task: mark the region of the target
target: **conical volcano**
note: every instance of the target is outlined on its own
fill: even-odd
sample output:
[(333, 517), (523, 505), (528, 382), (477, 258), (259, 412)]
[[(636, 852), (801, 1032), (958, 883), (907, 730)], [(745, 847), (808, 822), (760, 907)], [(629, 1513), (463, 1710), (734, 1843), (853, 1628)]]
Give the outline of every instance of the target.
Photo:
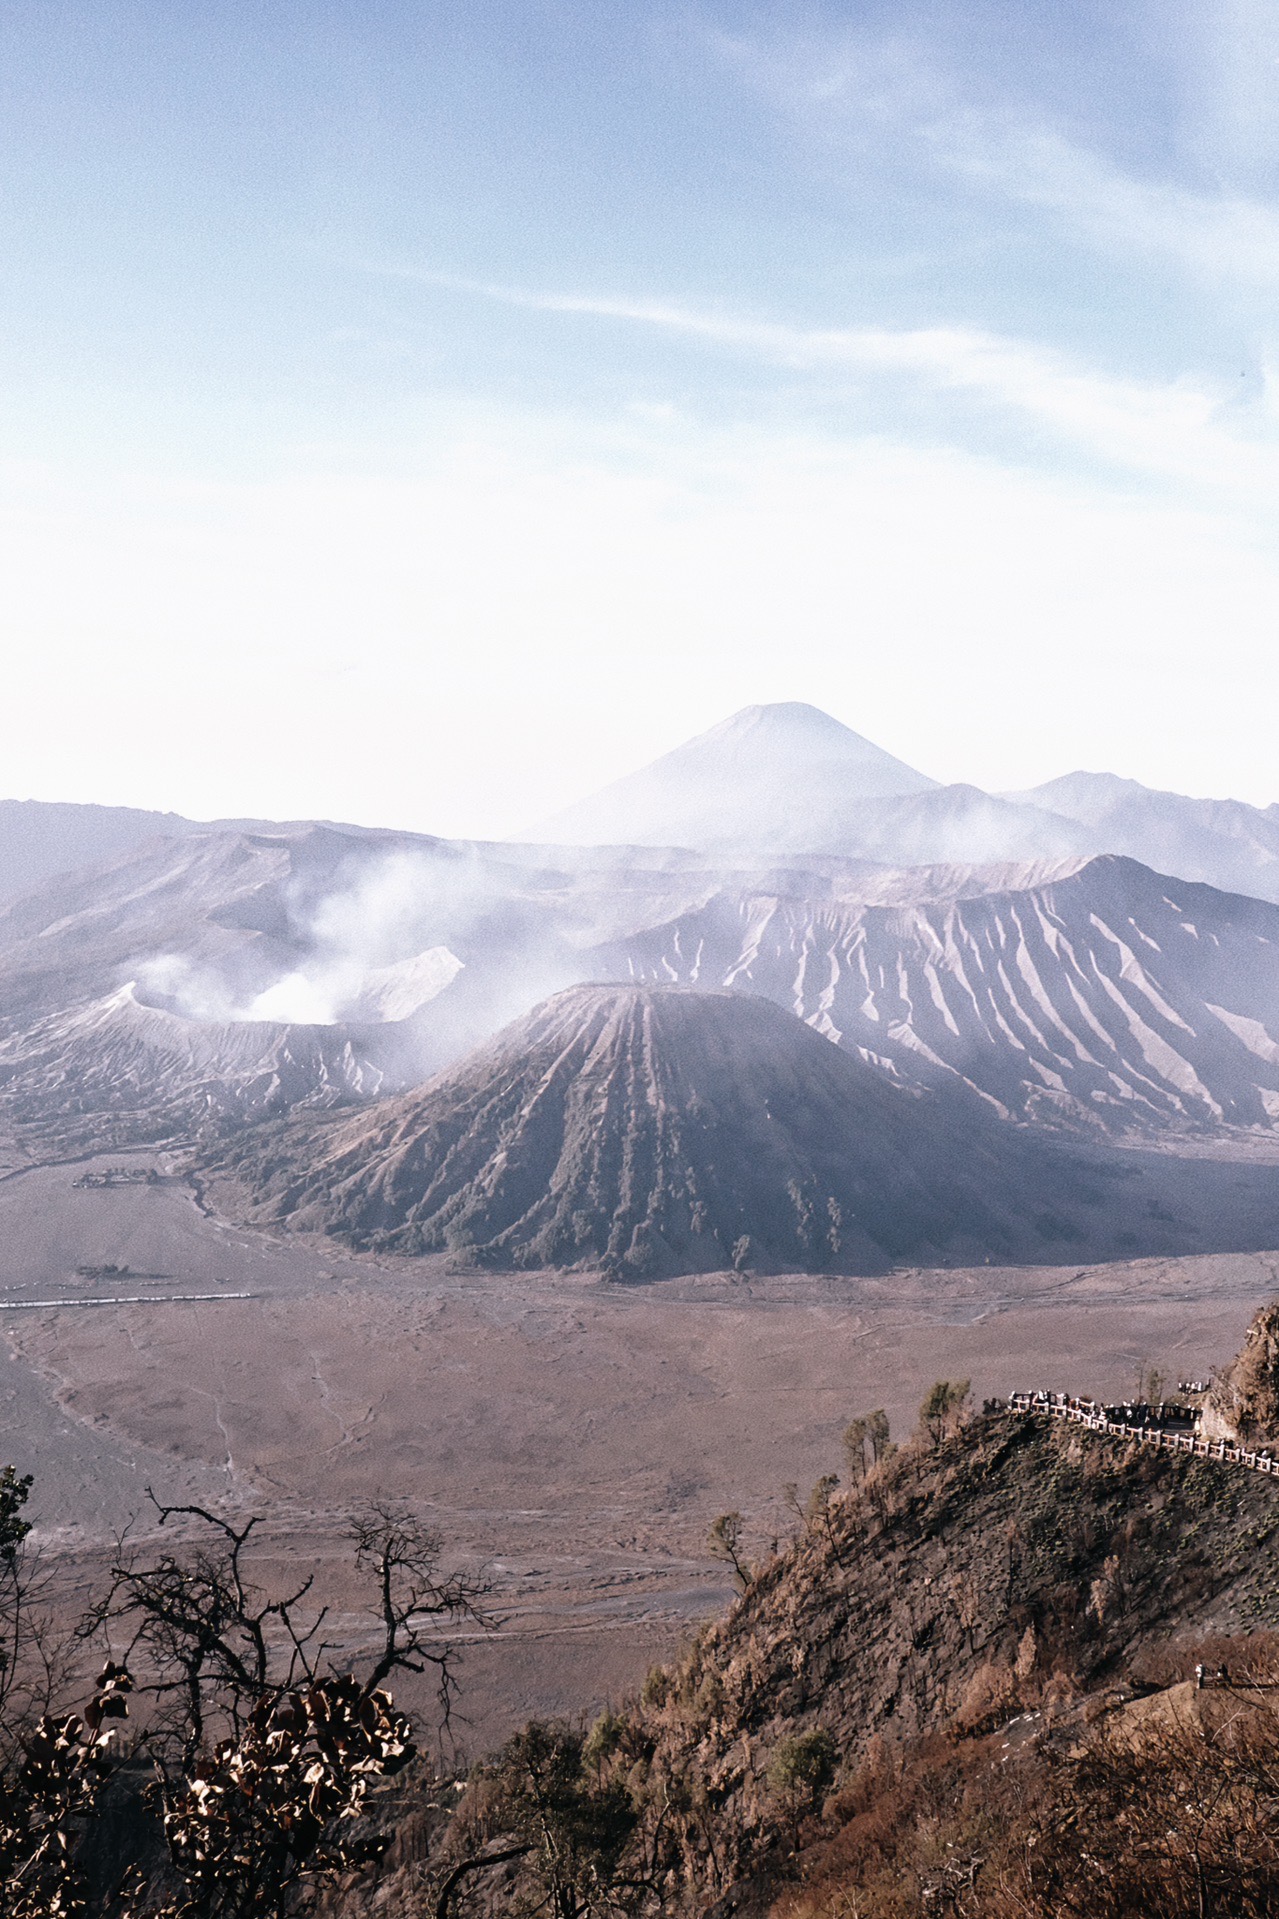
[(338, 1235), (357, 1245), (411, 1253), (445, 1250), (498, 1266), (594, 1266), (633, 1277), (727, 1269), (877, 1271), (897, 1261), (1013, 1254), (1034, 1236), (1042, 1257), (1048, 1182), (1039, 1153), (1015, 1134), (902, 1092), (782, 1009), (752, 996), (657, 987), (581, 986), (557, 994), (421, 1090), (338, 1122), (296, 1122), (233, 1147), (231, 1163), (256, 1196), (255, 1215)]
[(849, 817), (866, 801), (931, 792), (936, 783), (818, 709), (800, 702), (747, 707), (716, 727), (539, 824), (535, 836), (583, 845), (616, 844), (710, 847), (799, 852), (841, 851), (849, 837)]

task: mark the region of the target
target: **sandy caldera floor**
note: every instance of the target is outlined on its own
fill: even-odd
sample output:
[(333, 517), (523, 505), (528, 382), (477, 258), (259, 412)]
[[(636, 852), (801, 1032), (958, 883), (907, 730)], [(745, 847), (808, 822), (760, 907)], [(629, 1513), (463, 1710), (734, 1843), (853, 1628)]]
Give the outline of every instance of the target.
[[(741, 1510), (754, 1548), (794, 1526), (781, 1489), (841, 1468), (840, 1433), (851, 1415), (883, 1404), (900, 1432), (934, 1378), (970, 1376), (977, 1399), (1029, 1384), (1126, 1395), (1140, 1366), (1158, 1364), (1172, 1379), (1199, 1376), (1234, 1352), (1256, 1303), (1279, 1289), (1279, 1253), (1232, 1254), (1061, 1268), (907, 1271), (882, 1280), (717, 1277), (623, 1288), (578, 1275), (464, 1275), (440, 1260), (381, 1260), (237, 1228), (207, 1213), (183, 1181), (77, 1191), (84, 1164), (38, 1167), (0, 1181), (0, 1318), (10, 1360), (0, 1373), (0, 1458), (36, 1475), (31, 1508), (44, 1546), (81, 1590), (96, 1576), (113, 1533), (132, 1520), (152, 1532), (146, 1493), (263, 1514), (264, 1576), (284, 1578), (283, 1560), (315, 1570), (340, 1640), (354, 1650), (365, 1633), (348, 1569), (347, 1516), (371, 1497), (404, 1501), (441, 1533), (447, 1559), (485, 1571), (498, 1631), (466, 1637), (461, 1743), (474, 1752), (531, 1712), (584, 1711), (624, 1692), (698, 1620), (724, 1604), (730, 1585), (704, 1545), (708, 1523), (727, 1507)], [(83, 1279), (77, 1265), (127, 1267), (124, 1276)], [(143, 1303), (33, 1304), (126, 1297)]]

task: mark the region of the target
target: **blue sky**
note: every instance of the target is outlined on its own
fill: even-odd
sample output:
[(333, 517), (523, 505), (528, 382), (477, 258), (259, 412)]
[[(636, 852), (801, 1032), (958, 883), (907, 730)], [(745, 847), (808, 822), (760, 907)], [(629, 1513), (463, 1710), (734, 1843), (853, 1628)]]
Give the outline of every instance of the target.
[(453, 832), (513, 829), (754, 699), (808, 698), (936, 776), (1013, 788), (1085, 764), (1192, 791), (1275, 799), (1273, 718), (1279, 603), (1273, 360), (1279, 269), (1279, 5), (650, 5), (649, 0), (188, 4), (0, 0), (0, 599), (13, 704), (40, 721), (9, 740), (4, 792), (227, 812), (339, 816)]

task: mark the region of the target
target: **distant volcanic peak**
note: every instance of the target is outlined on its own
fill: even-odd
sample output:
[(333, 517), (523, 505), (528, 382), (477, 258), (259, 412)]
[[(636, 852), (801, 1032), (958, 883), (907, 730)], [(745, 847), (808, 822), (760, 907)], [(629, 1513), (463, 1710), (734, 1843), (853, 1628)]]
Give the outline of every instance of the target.
[(538, 835), (586, 844), (783, 847), (808, 852), (839, 851), (842, 816), (849, 804), (932, 791), (936, 783), (817, 709), (797, 703), (748, 708), (540, 825)]
[(1235, 799), (1194, 798), (1156, 789), (1111, 774), (1076, 771), (1028, 792), (1005, 797), (1035, 805), (1074, 822), (1090, 836), (1095, 851), (1123, 854), (1157, 870), (1272, 901), (1279, 901), (1279, 809), (1254, 807)]
[(1128, 797), (1146, 795), (1153, 791), (1137, 781), (1111, 773), (1078, 769), (1029, 789), (1004, 793), (1000, 797), (1013, 802), (1034, 805), (1088, 822), (1118, 800)]
[(873, 782), (881, 795), (931, 790), (937, 783), (817, 707), (799, 701), (750, 705), (652, 764), (653, 768), (678, 759), (709, 754), (789, 754), (817, 764), (862, 774), (864, 793), (871, 794)]

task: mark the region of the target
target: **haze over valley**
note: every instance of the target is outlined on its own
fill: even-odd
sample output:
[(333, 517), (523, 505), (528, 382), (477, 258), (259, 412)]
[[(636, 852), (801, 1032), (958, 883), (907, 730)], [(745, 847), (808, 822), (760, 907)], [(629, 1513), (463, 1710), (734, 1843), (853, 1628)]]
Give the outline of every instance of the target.
[(0, 817), (16, 844), (7, 871), (45, 869), (0, 911), (0, 1112), (16, 1135), (113, 1142), (181, 1133), (220, 1115), (232, 1121), (401, 1093), (454, 1062), (549, 994), (581, 982), (652, 983), (753, 993), (785, 1008), (903, 1090), (969, 1096), (1001, 1119), (1088, 1135), (1270, 1134), (1279, 1115), (1278, 830), (1274, 811), (1144, 794), (1098, 776), (1052, 783), (1086, 795), (1123, 788), (1124, 833), (1104, 806), (1085, 820), (927, 780), (812, 708), (788, 706), (747, 711), (576, 810), (581, 843), (452, 841), (351, 826), (128, 819), (132, 844), (102, 860), (84, 857), (104, 823), (92, 809), (55, 813), (36, 846), (30, 807)]
[(3, 1449), (57, 1501), (49, 1547), (86, 1569), (143, 1488), (262, 1511), (282, 1552), (302, 1542), (348, 1615), (334, 1541), (349, 1503), (374, 1490), (421, 1503), (476, 1564), (492, 1558), (506, 1631), (470, 1648), (475, 1724), (486, 1737), (528, 1711), (569, 1708), (628, 1683), (725, 1593), (698, 1542), (728, 1504), (760, 1540), (778, 1531), (781, 1483), (817, 1474), (850, 1404), (874, 1398), (905, 1419), (928, 1378), (961, 1365), (984, 1394), (1054, 1369), (1117, 1394), (1144, 1364), (1199, 1371), (1227, 1355), (1279, 1270), (1279, 817), (1273, 809), (1160, 795), (1107, 776), (1076, 775), (1012, 797), (934, 782), (810, 707), (754, 707), (516, 841), (460, 840), (328, 822), (196, 821), (22, 802), (0, 808), (0, 1207), (11, 1257), (0, 1298), (11, 1355)]

